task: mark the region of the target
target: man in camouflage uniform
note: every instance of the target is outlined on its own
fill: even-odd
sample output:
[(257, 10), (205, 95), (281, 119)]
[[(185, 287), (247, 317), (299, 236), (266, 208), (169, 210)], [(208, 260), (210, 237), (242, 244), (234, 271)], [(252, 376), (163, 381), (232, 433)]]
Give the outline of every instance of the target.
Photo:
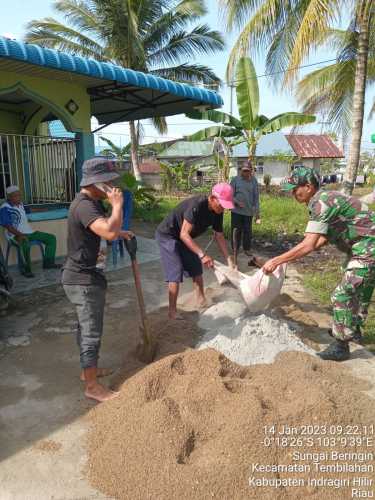
[(282, 185), (283, 191), (291, 191), (298, 202), (308, 204), (310, 219), (306, 228), (304, 240), (289, 251), (266, 262), (263, 268), (265, 272), (272, 272), (278, 265), (298, 259), (321, 247), (328, 242), (347, 254), (344, 272), (341, 282), (334, 291), (331, 299), (333, 306), (333, 323), (331, 334), (335, 340), (328, 348), (318, 354), (322, 359), (340, 361), (350, 358), (349, 341), (361, 343), (361, 328), (367, 316), (368, 309), (375, 285), (375, 213), (371, 212), (360, 200), (337, 191), (325, 191), (320, 189), (319, 177), (314, 170), (306, 167), (299, 167), (294, 170), (291, 176)]

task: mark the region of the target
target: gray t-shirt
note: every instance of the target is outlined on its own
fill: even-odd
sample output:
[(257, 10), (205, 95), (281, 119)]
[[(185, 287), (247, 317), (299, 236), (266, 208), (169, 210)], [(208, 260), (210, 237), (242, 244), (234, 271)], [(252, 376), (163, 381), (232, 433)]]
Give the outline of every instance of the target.
[[(233, 188), (234, 192), (234, 201), (235, 207), (232, 211), (237, 214), (249, 216), (259, 216), (259, 189), (257, 180), (253, 175), (249, 180), (245, 180), (242, 176), (237, 176), (232, 179), (231, 184)], [(239, 205), (240, 202), (244, 204), (244, 206), (242, 209)]]
[(71, 205), (69, 210), (68, 221), (68, 251), (67, 258), (63, 266), (62, 283), (65, 285), (93, 285), (106, 286), (106, 279), (103, 272), (97, 266), (97, 261), (100, 248), (100, 237), (93, 232), (89, 227), (96, 219), (105, 217), (104, 211), (99, 201), (94, 200), (83, 193), (78, 193)]

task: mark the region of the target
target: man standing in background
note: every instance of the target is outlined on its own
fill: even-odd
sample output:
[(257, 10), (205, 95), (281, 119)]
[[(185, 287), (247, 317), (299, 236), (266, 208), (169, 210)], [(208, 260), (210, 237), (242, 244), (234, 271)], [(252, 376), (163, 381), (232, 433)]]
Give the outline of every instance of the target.
[[(232, 179), (231, 184), (233, 191), (233, 198), (235, 207), (231, 212), (231, 222), (232, 246), (236, 244), (238, 252), (242, 242), (243, 251), (247, 256), (251, 256), (252, 226), (252, 220), (255, 216), (256, 223), (260, 223), (259, 210), (259, 189), (257, 180), (254, 175), (254, 170), (249, 160), (249, 162), (241, 168), (240, 174)], [(237, 231), (236, 242), (233, 241), (233, 234), (235, 228)]]

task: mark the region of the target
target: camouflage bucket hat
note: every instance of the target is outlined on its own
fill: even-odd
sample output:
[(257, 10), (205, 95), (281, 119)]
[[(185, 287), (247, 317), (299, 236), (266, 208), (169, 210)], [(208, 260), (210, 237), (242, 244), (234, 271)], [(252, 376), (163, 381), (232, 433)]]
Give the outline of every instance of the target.
[(281, 189), (284, 191), (290, 191), (294, 189), (298, 186), (302, 186), (308, 184), (312, 184), (320, 186), (320, 178), (317, 172), (313, 169), (309, 167), (296, 167), (290, 177), (286, 178), (281, 185)]
[(115, 161), (110, 160), (104, 157), (95, 157), (88, 160), (85, 160), (82, 167), (82, 179), (80, 183), (80, 187), (85, 187), (97, 183), (104, 182), (108, 182), (118, 178), (119, 174), (116, 172), (116, 168)]

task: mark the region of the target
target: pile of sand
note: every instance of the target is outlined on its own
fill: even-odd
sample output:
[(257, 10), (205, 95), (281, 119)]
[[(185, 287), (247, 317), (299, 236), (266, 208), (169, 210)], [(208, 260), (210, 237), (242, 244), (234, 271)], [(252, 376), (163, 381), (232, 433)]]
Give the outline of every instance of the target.
[[(328, 362), (323, 362), (305, 353), (281, 353), (273, 364), (240, 367), (215, 350), (207, 349), (202, 351), (189, 350), (183, 353), (166, 357), (141, 370), (123, 383), (120, 398), (98, 406), (91, 411), (92, 424), (88, 444), (89, 462), (88, 473), (92, 485), (111, 498), (172, 500), (217, 498), (222, 499), (257, 499), (268, 500), (309, 498), (314, 500), (351, 498), (350, 488), (321, 488), (307, 485), (308, 477), (340, 478), (354, 476), (350, 474), (280, 472), (262, 473), (252, 471), (253, 464), (291, 464), (294, 451), (306, 452), (338, 450), (348, 452), (375, 451), (367, 447), (326, 448), (315, 443), (313, 447), (291, 448), (264, 445), (264, 426), (279, 425), (300, 426), (304, 424), (368, 425), (373, 423), (373, 401), (357, 389), (366, 390), (365, 383), (350, 377), (344, 367)], [(299, 478), (307, 482), (300, 487), (256, 487), (249, 484), (249, 477), (276, 479)]]

